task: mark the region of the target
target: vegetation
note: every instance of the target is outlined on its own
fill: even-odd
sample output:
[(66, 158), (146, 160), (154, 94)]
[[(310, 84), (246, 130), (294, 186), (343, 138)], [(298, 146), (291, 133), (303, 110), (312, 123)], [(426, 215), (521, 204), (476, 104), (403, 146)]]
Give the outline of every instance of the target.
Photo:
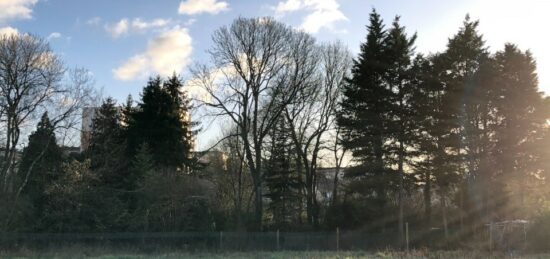
[[(14, 253), (6, 253), (0, 252), (0, 256), (8, 258), (15, 257), (19, 258), (23, 257), (28, 258), (71, 258), (78, 257), (109, 258), (203, 258), (268, 258), (272, 259), (285, 258), (319, 258), (328, 259), (347, 258), (370, 259), (386, 258), (389, 259), (415, 259), (426, 258), (430, 259), (443, 258), (455, 259), (478, 258), (502, 258), (507, 256), (501, 253), (490, 254), (483, 252), (453, 251), (434, 251), (420, 250), (407, 253), (403, 252), (389, 251), (370, 252), (360, 251), (345, 251), (337, 252), (315, 251), (291, 251), (269, 252), (256, 252), (252, 253), (244, 252), (222, 252), (218, 253), (206, 252), (180, 252), (176, 251), (169, 253), (141, 253), (133, 251), (126, 251), (122, 252), (118, 249), (112, 252), (107, 249), (82, 249), (82, 247), (67, 247), (62, 254), (54, 251), (39, 254), (32, 251), (25, 251)], [(549, 254), (536, 254), (530, 255), (517, 256), (513, 258), (528, 259), (538, 259), (547, 258)]]
[[(375, 9), (370, 14), (365, 38), (355, 59), (342, 43), (317, 43), (313, 36), (270, 18), (239, 18), (213, 33), (212, 62), (196, 66), (187, 82), (175, 74), (169, 78), (151, 77), (145, 85), (137, 103), (130, 96), (123, 106), (110, 97), (95, 103), (89, 76), (83, 69), (68, 73), (43, 40), (30, 35), (16, 35), (0, 37), (0, 172), (0, 232), (15, 233), (203, 232), (246, 231), (254, 232), (333, 231), (382, 234), (392, 237), (383, 245), (403, 250), (409, 243), (416, 247), (451, 248), (510, 249), (502, 232), (493, 232), (493, 226), (516, 222), (526, 223), (522, 247), (547, 252), (549, 237), (548, 176), (550, 168), (550, 99), (539, 91), (534, 56), (512, 44), (506, 44), (502, 50), (490, 53), (478, 28), (479, 22), (466, 17), (458, 32), (450, 38), (444, 52), (427, 55), (415, 52), (416, 35), (408, 35), (398, 16), (388, 28)], [(204, 115), (227, 119), (222, 138), (211, 149), (201, 152), (194, 150), (194, 141), (201, 118), (191, 117), (197, 106), (205, 108)], [(69, 152), (62, 136), (71, 135), (84, 107), (92, 111), (89, 132), (81, 132), (83, 139), (90, 139), (80, 152)], [(348, 252), (351, 257), (484, 257), (488, 254), (449, 252), (430, 254), (416, 251), (408, 254), (393, 252), (374, 254)], [(188, 85), (199, 87), (208, 95), (202, 100), (192, 101), (186, 92)], [(311, 254), (289, 253), (289, 257), (336, 257), (331, 253)], [(24, 126), (37, 124), (27, 141), (20, 141)], [(278, 257), (282, 254), (265, 252), (266, 257)], [(415, 232), (407, 243), (408, 229)]]

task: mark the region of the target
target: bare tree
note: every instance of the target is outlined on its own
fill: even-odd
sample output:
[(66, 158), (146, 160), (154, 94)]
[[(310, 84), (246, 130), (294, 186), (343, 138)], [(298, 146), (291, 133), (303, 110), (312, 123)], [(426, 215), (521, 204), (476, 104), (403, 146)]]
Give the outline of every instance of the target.
[[(319, 60), (314, 61), (315, 66), (312, 74), (315, 75), (298, 94), (296, 100), (285, 107), (285, 115), (292, 127), (291, 136), (298, 158), (297, 164), (305, 175), (307, 222), (315, 226), (319, 224), (319, 206), (316, 196), (317, 177), (316, 173), (320, 151), (325, 148), (326, 134), (334, 124), (335, 110), (338, 103), (341, 89), (351, 65), (351, 55), (343, 44), (337, 42), (319, 47)], [(341, 161), (336, 163), (341, 165)]]
[[(0, 37), (0, 127), (4, 129), (1, 134), (3, 142), (0, 166), (0, 192), (4, 193), (4, 198), (9, 196), (10, 204), (15, 205), (22, 190), (25, 186), (32, 170), (32, 166), (27, 172), (18, 172), (16, 167), (18, 149), (21, 144), (22, 133), (43, 111), (48, 111), (53, 125), (57, 131), (67, 134), (76, 124), (77, 119), (76, 115), (80, 107), (89, 101), (94, 91), (90, 74), (84, 69), (67, 70), (60, 59), (51, 50), (47, 42), (40, 38), (26, 34), (17, 34), (13, 35)], [(21, 174), (23, 180), (20, 186), (15, 186), (15, 174)], [(9, 206), (12, 208), (5, 220), (4, 227), (8, 225), (15, 206)], [(40, 160), (40, 155), (34, 161)]]
[(254, 197), (253, 187), (250, 175), (248, 175), (243, 150), (243, 145), (236, 128), (233, 127), (228, 129), (223, 129), (224, 137), (220, 148), (224, 154), (224, 158), (223, 173), (215, 173), (218, 192), (218, 201), (221, 207), (226, 207), (231, 213), (235, 220), (237, 230), (243, 230), (243, 211), (248, 215), (250, 211), (252, 198)]
[(264, 168), (262, 164), (262, 153), (264, 141), (269, 131), (281, 115), (285, 106), (293, 100), (311, 74), (307, 66), (314, 54), (314, 39), (306, 33), (296, 31), (285, 25), (270, 18), (256, 18), (250, 19), (238, 18), (229, 27), (225, 26), (217, 30), (213, 35), (213, 47), (209, 52), (213, 60), (213, 68), (202, 66), (193, 70), (194, 77), (193, 81), (199, 85), (208, 92), (210, 99), (205, 103), (219, 115), (227, 116), (236, 124), (244, 149), (244, 156), (253, 181), (255, 194), (255, 222), (258, 229), (262, 229), (263, 202), (263, 194), (262, 187)]
[(347, 150), (342, 144), (342, 138), (341, 134), (343, 134), (342, 129), (337, 123), (333, 123), (334, 127), (331, 133), (334, 133), (329, 136), (331, 142), (328, 148), (332, 153), (334, 161), (334, 165), (335, 169), (333, 181), (333, 190), (331, 200), (331, 205), (333, 206), (337, 204), (339, 198), (338, 193), (339, 179), (342, 167), (343, 167), (345, 159), (347, 155)]
[(0, 175), (2, 179), (0, 184), (2, 192), (12, 191), (10, 180), (15, 171), (16, 150), (20, 139), (22, 125), (33, 117), (54, 96), (61, 92), (59, 83), (63, 77), (65, 70), (61, 61), (57, 56), (53, 55), (47, 43), (42, 39), (28, 35), (11, 35), (0, 37), (0, 112), (0, 122), (5, 125), (6, 130), (5, 134), (4, 151), (1, 162)]

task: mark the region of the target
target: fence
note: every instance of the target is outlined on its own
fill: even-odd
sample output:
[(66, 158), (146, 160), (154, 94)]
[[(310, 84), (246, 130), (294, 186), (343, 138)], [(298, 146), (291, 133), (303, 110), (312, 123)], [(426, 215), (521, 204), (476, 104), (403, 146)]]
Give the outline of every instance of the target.
[[(336, 230), (328, 232), (212, 232), (134, 233), (57, 233), (53, 234), (41, 233), (8, 233), (0, 234), (0, 247), (5, 249), (25, 247), (32, 249), (49, 249), (70, 246), (81, 246), (120, 249), (160, 250), (209, 251), (265, 251), (288, 250), (314, 250), (318, 251), (337, 250), (378, 250), (388, 248), (398, 248), (399, 242), (397, 234), (393, 232), (379, 233), (369, 233), (353, 231), (342, 231)], [(417, 247), (428, 246), (442, 239), (442, 233), (436, 232), (424, 233), (417, 231), (409, 238), (407, 230), (407, 245), (409, 240), (411, 249)]]

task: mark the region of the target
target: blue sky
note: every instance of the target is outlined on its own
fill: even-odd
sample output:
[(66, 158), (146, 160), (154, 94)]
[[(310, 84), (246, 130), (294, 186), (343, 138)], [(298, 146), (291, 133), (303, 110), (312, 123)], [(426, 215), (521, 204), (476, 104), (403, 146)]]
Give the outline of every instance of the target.
[(309, 31), (320, 41), (341, 40), (355, 55), (366, 34), (365, 28), (371, 8), (375, 7), (389, 25), (395, 15), (400, 15), (402, 23), (410, 33), (418, 32), (417, 51), (426, 53), (444, 50), (447, 39), (457, 31), (467, 13), (480, 21), (480, 29), (492, 51), (502, 49), (505, 42), (517, 43), (521, 49), (531, 49), (538, 63), (540, 87), (550, 94), (550, 40), (547, 17), (550, 12), (550, 1), (544, 0), (478, 0), (449, 1), (433, 0), (274, 0), (259, 1), (249, 0), (80, 0), (0, 0), (0, 33), (31, 33), (48, 39), (55, 52), (59, 54), (69, 67), (85, 67), (93, 73), (98, 88), (102, 88), (105, 96), (112, 96), (122, 102), (129, 93), (137, 99), (140, 91), (149, 75), (160, 74), (170, 74), (175, 71), (186, 77), (188, 67), (195, 63), (208, 62), (207, 51), (211, 44), (210, 37), (213, 31), (239, 17), (271, 16), (294, 27)]

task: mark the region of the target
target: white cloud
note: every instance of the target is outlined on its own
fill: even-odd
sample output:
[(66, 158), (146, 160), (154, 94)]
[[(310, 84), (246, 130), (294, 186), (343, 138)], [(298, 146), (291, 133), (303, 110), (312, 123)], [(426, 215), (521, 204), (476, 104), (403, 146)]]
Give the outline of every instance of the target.
[(47, 38), (47, 40), (51, 40), (53, 39), (60, 38), (62, 36), (61, 33), (57, 32), (54, 32), (50, 34)]
[(279, 2), (277, 6), (275, 8), (275, 12), (277, 16), (279, 16), (283, 15), (288, 12), (291, 12), (299, 10), (301, 7), (302, 9), (303, 4), (301, 0), (286, 0), (288, 1), (280, 2)]
[(113, 38), (116, 38), (121, 36), (122, 35), (127, 33), (129, 29), (129, 23), (127, 19), (123, 19), (118, 22), (114, 24), (110, 25), (109, 24), (105, 25), (105, 29), (110, 33)]
[(99, 17), (93, 17), (86, 21), (86, 24), (90, 25), (94, 25), (95, 26), (100, 24), (102, 19)]
[(139, 30), (144, 30), (152, 28), (164, 27), (165, 26), (170, 22), (169, 20), (161, 19), (155, 19), (149, 22), (142, 21), (140, 18), (133, 19), (131, 27), (134, 29)]
[(36, 4), (38, 0), (0, 0), (0, 22), (4, 22), (13, 19), (28, 19), (32, 18), (32, 7)]
[(125, 18), (114, 24), (106, 24), (105, 27), (106, 31), (110, 33), (113, 38), (117, 38), (123, 35), (125, 35), (131, 32), (143, 32), (149, 29), (157, 28), (161, 28), (167, 26), (170, 22), (170, 20), (162, 19), (156, 19), (149, 21), (144, 21), (139, 18), (136, 18), (131, 21)]
[(337, 31), (334, 28), (334, 23), (341, 21), (346, 21), (349, 19), (340, 11), (340, 7), (337, 0), (287, 0), (278, 3), (273, 9), (275, 10), (275, 15), (280, 17), (292, 12), (303, 10), (309, 12), (303, 20), (299, 28), (310, 33), (317, 33), (322, 28), (327, 28), (333, 31)]
[(184, 22), (184, 26), (188, 27), (189, 26), (193, 25), (197, 20), (194, 18), (192, 18)]
[(18, 30), (12, 27), (8, 27), (10, 26), (6, 27), (0, 28), (0, 36), (7, 36), (14, 35), (18, 35)]
[(216, 14), (220, 12), (229, 10), (228, 6), (230, 5), (226, 1), (209, 0), (187, 0), (180, 3), (178, 10), (178, 14), (185, 14), (192, 15), (196, 14), (205, 13)]
[(113, 69), (114, 77), (119, 80), (127, 81), (145, 77), (154, 74), (159, 74), (163, 76), (171, 75), (174, 72), (179, 73), (189, 64), (192, 51), (192, 40), (186, 28), (177, 27), (164, 32), (149, 42), (147, 49), (143, 52), (132, 57), (118, 68)]

